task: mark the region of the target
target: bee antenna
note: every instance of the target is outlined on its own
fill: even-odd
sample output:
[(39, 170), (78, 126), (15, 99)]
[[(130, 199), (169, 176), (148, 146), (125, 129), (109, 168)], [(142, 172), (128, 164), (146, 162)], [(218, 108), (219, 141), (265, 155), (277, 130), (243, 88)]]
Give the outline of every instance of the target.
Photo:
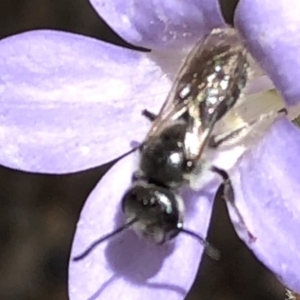
[(100, 244), (104, 241), (120, 233), (131, 226), (138, 221), (138, 218), (134, 218), (122, 226), (100, 238), (92, 243), (86, 250), (79, 255), (76, 256), (71, 260), (75, 261), (79, 261), (83, 259), (88, 255)]
[(219, 260), (220, 258), (220, 251), (213, 246), (206, 240), (202, 237), (196, 233), (187, 229), (181, 228), (180, 231), (181, 232), (186, 234), (198, 240), (204, 247), (205, 253), (210, 257), (215, 260)]

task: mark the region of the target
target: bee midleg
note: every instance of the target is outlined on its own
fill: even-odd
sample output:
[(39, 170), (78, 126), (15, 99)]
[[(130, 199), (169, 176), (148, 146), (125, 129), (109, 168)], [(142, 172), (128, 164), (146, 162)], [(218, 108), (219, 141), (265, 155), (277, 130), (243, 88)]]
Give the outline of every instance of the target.
[(145, 108), (142, 112), (142, 115), (146, 117), (146, 118), (152, 122), (157, 118), (157, 114), (156, 116), (155, 114), (151, 112), (146, 109)]
[(282, 108), (276, 112), (272, 112), (256, 118), (245, 125), (238, 128), (226, 134), (221, 135), (211, 135), (208, 143), (208, 147), (213, 148), (217, 148), (224, 143), (239, 136), (245, 129), (246, 133), (246, 134), (240, 136), (245, 137), (250, 131), (251, 133), (251, 129), (255, 127), (255, 125), (256, 125), (268, 118), (272, 116), (287, 115), (288, 113), (287, 109), (286, 108)]
[(245, 129), (249, 126), (243, 126), (239, 128), (233, 131), (232, 131), (224, 136), (220, 137), (217, 135), (212, 135), (209, 140), (208, 145), (208, 147), (213, 148), (217, 148), (222, 144), (234, 138), (239, 134)]
[(223, 180), (224, 190), (224, 194), (223, 199), (229, 203), (234, 210), (235, 213), (238, 218), (240, 223), (246, 231), (249, 238), (250, 242), (255, 242), (256, 238), (249, 230), (240, 212), (235, 204), (235, 199), (233, 187), (230, 180), (228, 173), (224, 170), (214, 166), (211, 166), (211, 171), (219, 175)]

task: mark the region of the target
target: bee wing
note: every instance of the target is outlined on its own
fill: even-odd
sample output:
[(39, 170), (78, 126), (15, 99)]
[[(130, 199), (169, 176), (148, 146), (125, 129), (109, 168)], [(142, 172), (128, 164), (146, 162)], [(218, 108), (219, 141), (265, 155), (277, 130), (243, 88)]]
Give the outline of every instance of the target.
[[(236, 92), (239, 86), (244, 86), (246, 79), (241, 76), (236, 76), (236, 73), (240, 73), (240, 69), (244, 70), (247, 63), (246, 56), (246, 50), (242, 40), (236, 30), (232, 28), (217, 28), (212, 31), (192, 49), (181, 67), (171, 90), (157, 117), (156, 117), (148, 134), (148, 138), (157, 135), (173, 122), (181, 118), (186, 120), (190, 117), (195, 119), (201, 119), (206, 122), (205, 127), (210, 123), (209, 117), (211, 113), (220, 104), (231, 89), (232, 93)], [(235, 97), (228, 97), (224, 111), (234, 104)], [(232, 81), (235, 76), (239, 78), (242, 82)], [(202, 132), (199, 127), (199, 134)], [(220, 108), (217, 112), (221, 113)]]
[(188, 70), (184, 68), (184, 75), (181, 79), (178, 86), (182, 83), (187, 83), (184, 87), (185, 92), (188, 96), (186, 101), (187, 129), (184, 143), (186, 156), (188, 160), (196, 162), (200, 159), (214, 129), (215, 124), (233, 109), (240, 100), (243, 92), (248, 82), (250, 75), (250, 69), (247, 50), (242, 40), (234, 29), (230, 28), (214, 30), (198, 48), (197, 52), (192, 54), (193, 63), (188, 65)]
[(184, 88), (182, 83), (182, 79), (185, 73), (188, 66), (187, 63), (190, 57), (194, 56), (194, 51), (192, 51), (184, 62), (181, 68), (178, 73), (174, 83), (159, 113), (154, 120), (150, 129), (148, 133), (148, 138), (159, 135), (163, 130), (173, 122), (176, 121), (184, 115), (187, 111), (187, 106), (188, 98), (182, 96), (181, 91)]

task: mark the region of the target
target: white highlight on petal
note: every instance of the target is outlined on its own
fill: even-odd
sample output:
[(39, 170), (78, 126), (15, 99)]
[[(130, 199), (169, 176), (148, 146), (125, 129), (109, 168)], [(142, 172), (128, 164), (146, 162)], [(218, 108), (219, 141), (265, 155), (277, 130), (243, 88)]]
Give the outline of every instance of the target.
[(89, 154), (90, 152), (90, 147), (86, 146), (84, 146), (80, 148), (82, 155), (85, 156)]

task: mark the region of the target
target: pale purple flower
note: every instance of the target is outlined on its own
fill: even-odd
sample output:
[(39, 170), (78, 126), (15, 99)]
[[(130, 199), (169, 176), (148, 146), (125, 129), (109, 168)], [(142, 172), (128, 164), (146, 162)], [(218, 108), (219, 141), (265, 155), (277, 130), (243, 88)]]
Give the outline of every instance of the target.
[[(142, 108), (157, 112), (166, 97), (182, 58), (190, 47), (212, 28), (225, 26), (216, 0), (172, 0), (158, 1), (90, 0), (95, 8), (108, 24), (128, 42), (153, 49), (152, 53), (142, 53), (124, 49), (89, 38), (68, 33), (42, 30), (29, 32), (6, 38), (0, 42), (0, 163), (6, 166), (27, 171), (59, 174), (73, 172), (97, 166), (116, 158), (131, 149), (133, 141), (141, 142), (150, 126), (149, 122), (141, 116)], [(285, 118), (279, 118), (259, 143), (250, 149), (230, 172), (236, 194), (236, 203), (248, 227), (257, 239), (253, 244), (243, 239), (259, 259), (268, 267), (289, 287), (300, 293), (300, 274), (298, 267), (300, 260), (300, 203), (299, 199), (300, 191), (300, 131)], [(179, 235), (173, 245), (159, 247), (137, 238), (133, 231), (128, 231), (100, 246), (84, 260), (70, 265), (69, 291), (71, 300), (88, 299), (183, 299), (191, 287), (203, 252), (201, 245), (189, 237)], [(241, 0), (235, 12), (235, 24), (249, 44), (251, 52), (267, 72), (283, 96), (288, 105), (299, 103), (300, 97), (300, 1), (290, 0), (288, 4), (283, 0)], [(82, 212), (75, 238), (71, 256), (81, 253), (92, 241), (117, 227), (122, 222), (120, 200), (124, 192), (130, 184), (131, 175), (136, 166), (136, 154), (132, 154), (118, 162), (102, 179), (90, 195)], [(213, 182), (210, 188), (200, 193), (190, 193), (186, 195), (187, 208), (186, 227), (206, 236), (214, 198), (219, 182)]]

